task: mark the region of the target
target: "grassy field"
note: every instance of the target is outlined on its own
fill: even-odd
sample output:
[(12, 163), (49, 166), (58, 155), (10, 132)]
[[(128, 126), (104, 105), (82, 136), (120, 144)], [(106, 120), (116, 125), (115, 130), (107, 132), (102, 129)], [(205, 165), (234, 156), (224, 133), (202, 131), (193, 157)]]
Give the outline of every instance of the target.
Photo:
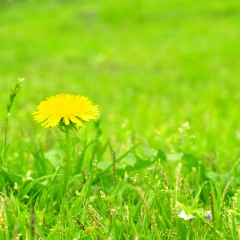
[[(0, 0), (0, 85), (1, 89), (0, 114), (1, 137), (0, 180), (0, 239), (8, 240), (15, 239), (133, 239), (240, 239), (240, 123), (239, 119), (240, 33), (240, 3), (234, 0), (224, 1), (209, 1), (147, 0), (117, 1), (103, 0), (99, 1), (75, 0)], [(100, 109), (100, 120), (87, 123), (78, 131), (71, 131), (71, 171), (67, 191), (63, 192), (63, 181), (66, 143), (64, 134), (57, 128), (45, 129), (34, 121), (32, 114), (41, 100), (60, 93), (68, 93), (88, 96)], [(6, 110), (11, 92), (18, 78), (26, 78), (11, 107), (11, 116)]]

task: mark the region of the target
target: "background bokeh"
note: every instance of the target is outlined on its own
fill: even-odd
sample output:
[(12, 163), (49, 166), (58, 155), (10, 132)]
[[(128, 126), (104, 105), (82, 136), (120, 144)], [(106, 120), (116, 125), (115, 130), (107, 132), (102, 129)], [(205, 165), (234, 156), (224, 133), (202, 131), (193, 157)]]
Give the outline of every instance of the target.
[(240, 137), (239, 107), (240, 97), (239, 85), (240, 65), (239, 54), (240, 30), (239, 26), (240, 14), (240, 3), (234, 0), (226, 1), (202, 1), (196, 2), (189, 0), (180, 1), (176, 0), (127, 0), (117, 1), (103, 0), (99, 1), (75, 0), (0, 0), (0, 84), (1, 92), (0, 103), (1, 115), (3, 119), (10, 88), (18, 77), (22, 77), (26, 79), (13, 110), (11, 121), (11, 135), (13, 140), (16, 135), (26, 136), (38, 133), (40, 128), (33, 122), (31, 114), (39, 102), (49, 96), (64, 92), (85, 95), (101, 107), (102, 131), (116, 140), (117, 144), (124, 143), (129, 133), (135, 132), (139, 139), (158, 147), (170, 147), (179, 128), (186, 120), (190, 123), (192, 133), (195, 137), (191, 146), (203, 152), (214, 154), (227, 161), (221, 161), (227, 166), (229, 159), (235, 159), (239, 152), (238, 148)]

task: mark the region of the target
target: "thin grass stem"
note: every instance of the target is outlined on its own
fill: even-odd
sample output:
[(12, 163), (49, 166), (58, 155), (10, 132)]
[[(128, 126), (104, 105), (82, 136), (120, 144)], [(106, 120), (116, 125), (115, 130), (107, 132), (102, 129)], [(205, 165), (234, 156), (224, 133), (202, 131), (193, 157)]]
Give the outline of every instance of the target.
[(7, 154), (7, 145), (8, 135), (9, 123), (9, 119), (11, 114), (11, 110), (16, 96), (19, 91), (20, 90), (22, 86), (22, 81), (23, 83), (24, 79), (18, 79), (18, 80), (15, 85), (14, 88), (12, 88), (10, 93), (9, 100), (7, 104), (7, 110), (5, 122), (5, 126), (3, 132), (3, 147), (2, 156), (2, 160), (0, 163), (4, 168), (6, 164)]

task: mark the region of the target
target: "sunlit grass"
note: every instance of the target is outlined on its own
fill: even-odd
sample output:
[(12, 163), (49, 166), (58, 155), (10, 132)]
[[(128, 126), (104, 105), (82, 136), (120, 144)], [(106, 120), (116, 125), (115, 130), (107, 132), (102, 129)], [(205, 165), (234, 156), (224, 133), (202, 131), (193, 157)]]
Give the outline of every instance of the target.
[[(0, 104), (1, 116), (1, 156), (0, 179), (0, 239), (240, 239), (239, 148), (239, 64), (239, 4), (235, 1), (221, 2), (213, 0), (197, 4), (190, 1), (122, 1), (118, 3), (109, 1), (23, 1), (1, 1), (1, 22), (0, 37), (1, 79), (0, 84), (2, 91)], [(62, 92), (85, 95), (98, 104), (101, 110), (101, 120), (84, 125), (80, 130), (71, 134), (71, 172), (68, 177), (68, 192), (63, 196), (64, 165), (66, 141), (60, 130), (50, 128), (45, 131), (33, 122), (32, 113), (41, 100)], [(11, 108), (11, 116), (6, 126), (5, 122), (10, 89), (18, 77), (25, 77), (24, 85)]]

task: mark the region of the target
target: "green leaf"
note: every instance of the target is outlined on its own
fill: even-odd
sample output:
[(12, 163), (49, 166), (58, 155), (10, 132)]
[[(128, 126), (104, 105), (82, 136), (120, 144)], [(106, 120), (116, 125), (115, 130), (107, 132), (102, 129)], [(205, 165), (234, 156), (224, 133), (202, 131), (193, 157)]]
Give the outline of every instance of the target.
[(134, 166), (136, 163), (136, 158), (134, 154), (131, 154), (127, 155), (123, 160), (122, 158), (122, 162), (123, 162), (128, 166)]
[(168, 162), (176, 162), (182, 159), (182, 158), (184, 154), (181, 152), (177, 153), (175, 153), (167, 154), (166, 157)]
[(198, 167), (200, 165), (200, 161), (201, 159), (193, 155), (194, 154), (185, 153), (182, 159), (182, 160), (184, 164), (188, 169), (189, 170), (193, 169), (191, 168), (194, 167)]
[(120, 169), (125, 169), (127, 167), (134, 167), (136, 163), (136, 158), (134, 154), (132, 153), (129, 154), (125, 157), (122, 159), (121, 160), (121, 161), (117, 163), (117, 168)]
[(145, 161), (152, 161), (156, 158), (157, 154), (155, 150), (151, 148), (147, 147), (141, 147), (137, 149), (137, 154), (138, 158), (140, 158)]
[(161, 160), (163, 162), (167, 162), (167, 157), (163, 150), (158, 150), (157, 153), (157, 158)]
[(22, 176), (19, 175), (13, 172), (10, 172), (9, 170), (2, 167), (0, 167), (0, 171), (1, 177), (2, 175), (5, 179), (6, 180), (13, 184), (16, 183), (21, 184), (22, 180)]
[(61, 149), (53, 149), (49, 151), (44, 154), (44, 157), (51, 163), (54, 168), (55, 168), (60, 165), (61, 162), (63, 157), (63, 153)]
[(106, 170), (112, 165), (112, 162), (108, 160), (103, 160), (100, 162), (98, 162), (97, 167), (98, 168), (101, 170), (105, 171)]

